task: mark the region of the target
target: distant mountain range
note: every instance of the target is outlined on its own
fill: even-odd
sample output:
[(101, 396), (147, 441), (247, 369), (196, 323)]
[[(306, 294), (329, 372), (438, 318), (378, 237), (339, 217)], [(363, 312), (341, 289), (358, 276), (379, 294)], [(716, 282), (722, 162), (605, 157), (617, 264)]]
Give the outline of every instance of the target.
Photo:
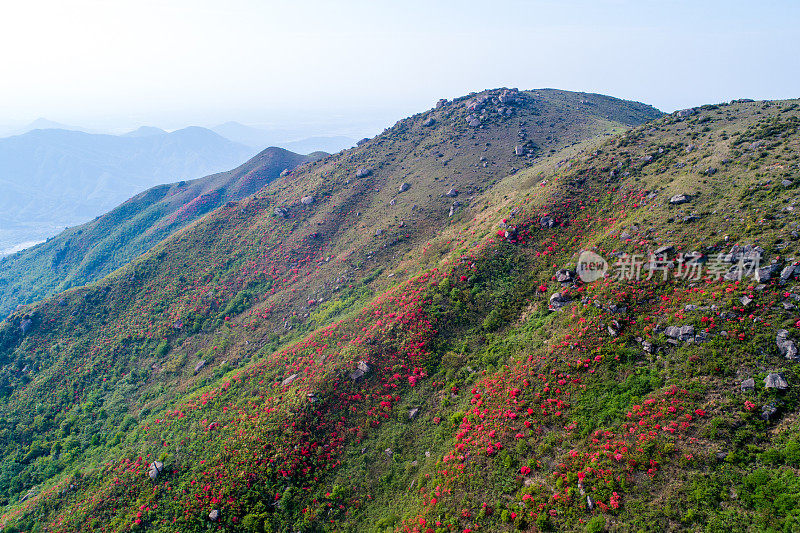
[(309, 131), (299, 129), (261, 128), (230, 122), (212, 128), (190, 127), (171, 132), (152, 126), (145, 126), (121, 135), (102, 134), (78, 127), (40, 118), (23, 127), (5, 132), (8, 136), (0, 140), (0, 257), (21, 250), (56, 234), (65, 227), (83, 223), (119, 204), (134, 195), (157, 184), (195, 178), (234, 167), (270, 145), (303, 154), (310, 154), (321, 151), (334, 153), (355, 145), (355, 140), (344, 136), (302, 136)]
[[(0, 139), (0, 253), (12, 251), (23, 243), (42, 240), (58, 232), (57, 228), (82, 223), (110, 209), (143, 190), (160, 183), (195, 178), (236, 166), (256, 154), (255, 149), (229, 140), (205, 128), (190, 127), (169, 133), (155, 128), (142, 128), (124, 136), (94, 134), (64, 129), (36, 129), (23, 134)], [(39, 125), (47, 126), (53, 124), (40, 119)]]
[(275, 146), (263, 151), (244, 164), (233, 170), (194, 180), (156, 186), (137, 195), (105, 214), (88, 223), (70, 228), (43, 243), (4, 258), (0, 258), (0, 317), (4, 317), (19, 304), (32, 302), (68, 288), (96, 281), (130, 261), (182, 227), (228, 202), (239, 200), (255, 192), (276, 178), (285, 170), (318, 160), (327, 155), (324, 151), (302, 156)]
[(65, 124), (40, 117), (24, 126), (17, 126), (13, 127), (7, 126), (0, 127), (0, 137), (8, 137), (16, 135), (22, 135), (31, 131), (39, 129), (58, 129), (74, 131), (81, 131), (87, 133), (100, 133), (86, 128)]
[(303, 130), (279, 128), (261, 128), (245, 125), (232, 121), (210, 128), (215, 132), (222, 136), (235, 142), (249, 146), (257, 147), (276, 146), (300, 153), (310, 153), (316, 151), (323, 151), (331, 153), (335, 153), (355, 145), (356, 140), (345, 136), (303, 136)]

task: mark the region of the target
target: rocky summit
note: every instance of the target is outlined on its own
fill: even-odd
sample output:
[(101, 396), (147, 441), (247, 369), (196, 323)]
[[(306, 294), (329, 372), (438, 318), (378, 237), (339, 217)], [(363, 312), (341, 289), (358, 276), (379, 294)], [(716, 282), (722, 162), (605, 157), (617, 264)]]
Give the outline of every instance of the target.
[[(269, 166), (256, 158), (229, 178), (259, 185), (205, 209), (200, 188), (154, 219), (188, 217), (122, 257), (88, 251), (74, 232), (28, 252), (29, 261), (73, 261), (39, 290), (27, 290), (22, 268), (3, 278), (4, 298), (18, 298), (0, 329), (0, 493), (3, 531), (505, 532), (518, 531), (792, 531), (800, 524), (800, 373), (796, 348), (800, 340), (800, 219), (800, 101), (741, 101), (698, 106), (667, 115), (644, 104), (588, 93), (500, 88), (442, 101), (346, 151)], [(93, 239), (112, 234), (142, 212), (124, 206)], [(90, 284), (69, 281), (76, 267)]]

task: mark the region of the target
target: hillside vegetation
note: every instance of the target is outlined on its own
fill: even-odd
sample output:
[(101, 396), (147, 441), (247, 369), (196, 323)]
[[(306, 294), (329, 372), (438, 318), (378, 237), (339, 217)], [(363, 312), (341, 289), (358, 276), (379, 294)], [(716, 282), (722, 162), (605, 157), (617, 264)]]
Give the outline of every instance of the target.
[[(798, 102), (740, 102), (708, 106), (664, 116), (644, 106), (598, 96), (552, 91), (511, 92), (498, 90), (459, 99), (405, 120), (353, 150), (308, 165), (241, 201), (224, 206), (177, 233), (102, 281), (18, 310), (0, 328), (3, 469), (0, 478), (6, 530), (93, 531), (503, 531), (791, 530), (798, 525), (798, 479), (797, 262)], [(574, 274), (581, 250), (593, 250), (612, 264), (608, 277), (584, 284)], [(617, 275), (627, 260), (659, 250), (660, 258), (637, 279)]]

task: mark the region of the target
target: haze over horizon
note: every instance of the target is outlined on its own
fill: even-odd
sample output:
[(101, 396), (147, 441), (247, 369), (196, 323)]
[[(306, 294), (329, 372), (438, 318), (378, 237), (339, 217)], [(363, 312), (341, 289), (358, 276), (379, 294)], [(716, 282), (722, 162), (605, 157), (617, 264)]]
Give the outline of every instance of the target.
[(429, 108), (438, 98), (449, 98), (491, 87), (556, 88), (599, 93), (645, 102), (666, 111), (738, 98), (772, 99), (796, 97), (799, 77), (795, 23), (800, 6), (787, 0), (760, 4), (757, 9), (745, 2), (604, 2), (509, 1), (503, 9), (485, 9), (485, 4), (474, 2), (351, 2), (334, 4), (312, 0), (292, 3), (234, 0), (221, 7), (207, 0), (163, 3), (152, 0), (114, 2), (37, 0), (8, 6), (0, 28), (0, 46), (13, 52), (0, 57), (5, 82), (0, 87), (0, 125), (22, 125), (39, 117), (84, 127), (119, 132), (146, 124), (174, 130), (190, 124), (208, 126), (230, 121), (279, 127), (291, 123), (308, 123), (314, 133), (356, 134), (352, 130), (376, 132), (407, 115)]

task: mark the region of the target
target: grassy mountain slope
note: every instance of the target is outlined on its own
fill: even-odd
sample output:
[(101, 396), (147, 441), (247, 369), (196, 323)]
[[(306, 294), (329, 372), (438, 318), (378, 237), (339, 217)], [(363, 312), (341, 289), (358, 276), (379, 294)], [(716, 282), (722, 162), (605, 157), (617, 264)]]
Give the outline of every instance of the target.
[(85, 224), (70, 228), (46, 242), (8, 257), (0, 258), (0, 316), (6, 316), (19, 305), (33, 302), (69, 288), (96, 281), (146, 251), (172, 233), (229, 201), (237, 201), (253, 193), (280, 175), (282, 171), (323, 157), (327, 154), (317, 153), (305, 156), (274, 147), (265, 150), (236, 169), (198, 179), (154, 187), (133, 197), (115, 209)]
[[(800, 107), (793, 101), (724, 104), (668, 116), (608, 139), (590, 139), (535, 162), (486, 189), (420, 245), (393, 259), (370, 225), (332, 220), (344, 202), (342, 189), (375, 190), (374, 181), (345, 174), (311, 205), (291, 204), (284, 216), (263, 214), (310, 190), (310, 178), (331, 168), (321, 164), (202, 219), (96, 286), (76, 289), (26, 311), (12, 316), (1, 331), (5, 363), (4, 472), (12, 494), (5, 519), (9, 529), (91, 530), (400, 531), (628, 530), (790, 530), (798, 524), (798, 367), (775, 343), (780, 329), (797, 344), (797, 271), (791, 268), (798, 253), (796, 202), (800, 155)], [(574, 267), (579, 251), (589, 248), (611, 259), (672, 245), (670, 256), (697, 250), (708, 258), (705, 274), (736, 244), (756, 244), (764, 250), (762, 265), (779, 264), (770, 279), (733, 281), (710, 275), (696, 279), (656, 271), (637, 281), (611, 277), (588, 284), (556, 281), (558, 269)], [(784, 391), (765, 387), (766, 376), (779, 371), (788, 383)], [(668, 326), (693, 326), (693, 333), (677, 339)], [(154, 481), (147, 474), (154, 459), (165, 465)], [(547, 310), (556, 291), (564, 305), (557, 313)], [(344, 240), (350, 230), (361, 234), (361, 242)], [(678, 193), (688, 196), (683, 204), (669, 202)]]
[[(381, 141), (403, 131), (403, 123), (362, 147), (281, 182), (188, 228), (115, 277), (37, 307), (21, 345), (16, 314), (5, 331), (18, 363), (63, 360), (66, 381), (83, 403), (52, 421), (68, 434), (48, 436), (49, 453), (22, 457), (31, 475), (50, 461), (84, 466), (42, 485), (9, 516), (21, 524), (50, 521), (57, 529), (108, 528), (315, 530), (613, 529), (791, 529), (797, 523), (797, 369), (775, 343), (781, 328), (797, 343), (796, 272), (784, 269), (797, 257), (798, 102), (744, 102), (701, 108), (685, 117), (671, 115), (602, 142), (594, 139), (526, 164), (526, 169), (503, 178), (448, 217), (438, 195), (400, 219), (411, 236), (395, 244), (391, 218), (373, 219), (370, 194), (386, 192), (375, 159), (371, 176), (354, 178), (360, 158), (375, 157)], [(579, 250), (591, 248), (610, 258), (672, 244), (675, 253), (698, 250), (712, 260), (738, 243), (762, 246), (765, 264), (779, 264), (770, 280), (660, 279), (561, 285), (552, 279), (559, 268), (573, 266)], [(113, 394), (138, 399), (127, 411), (127, 427), (109, 441), (95, 435), (118, 411)], [(58, 391), (42, 369), (25, 388), (10, 391), (9, 402), (26, 402), (26, 392), (41, 400)], [(91, 333), (66, 335), (76, 324), (60, 324), (67, 312), (96, 308), (85, 297), (102, 301), (104, 314), (78, 317)], [(167, 468), (154, 484), (146, 475), (148, 462), (161, 457)], [(779, 371), (789, 384), (784, 391), (764, 387), (766, 376)], [(561, 312), (548, 313), (547, 302), (556, 291), (570, 300)], [(667, 327), (693, 325), (695, 334), (682, 340), (669, 337)], [(130, 314), (124, 283), (135, 283), (138, 315)], [(178, 251), (208, 241), (199, 256), (176, 260)], [(116, 378), (121, 362), (136, 365), (136, 372)], [(316, 201), (301, 208), (296, 199), (312, 191)], [(371, 367), (362, 378), (353, 374), (361, 360)], [(17, 433), (37, 421), (14, 420)], [(413, 219), (417, 209), (430, 209), (425, 221)], [(685, 203), (669, 203), (676, 194), (688, 195)], [(71, 456), (55, 443), (68, 440)], [(102, 401), (105, 415), (87, 402)], [(740, 386), (753, 377), (753, 391)]]

